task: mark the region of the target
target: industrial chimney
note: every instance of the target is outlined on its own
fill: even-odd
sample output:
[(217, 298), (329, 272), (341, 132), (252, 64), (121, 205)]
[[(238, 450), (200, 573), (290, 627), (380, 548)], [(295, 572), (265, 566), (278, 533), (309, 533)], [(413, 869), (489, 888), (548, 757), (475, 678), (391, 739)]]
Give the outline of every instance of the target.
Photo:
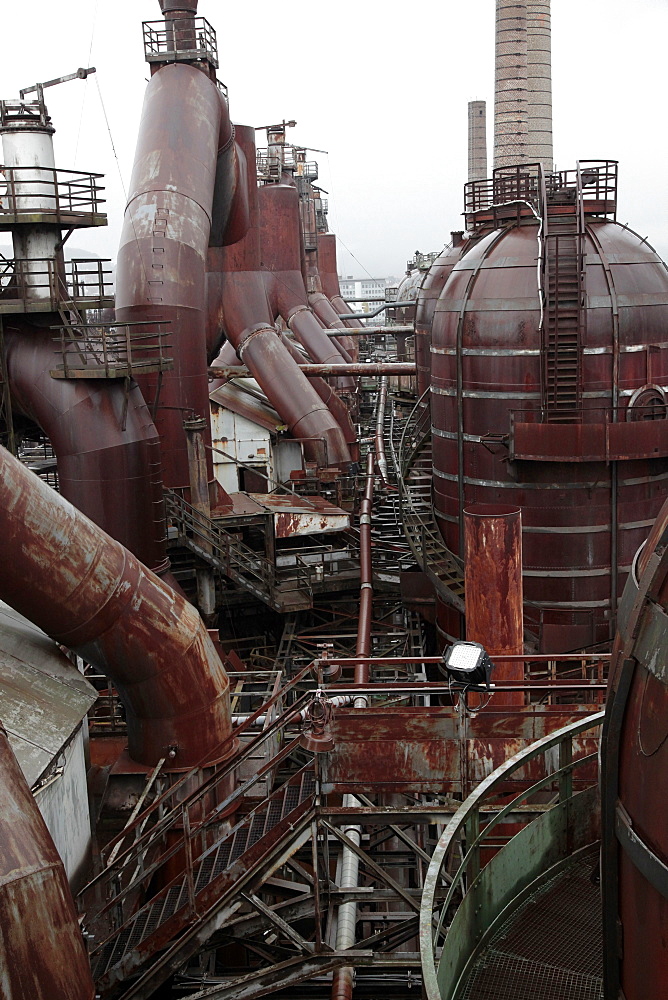
[(487, 176), (487, 151), (486, 128), (486, 101), (473, 101), (468, 103), (468, 181), (484, 180)]
[(512, 0), (497, 0), (496, 33), (494, 156), (494, 168), (540, 162), (549, 173), (553, 167), (552, 134), (550, 11), (550, 0), (535, 2)]

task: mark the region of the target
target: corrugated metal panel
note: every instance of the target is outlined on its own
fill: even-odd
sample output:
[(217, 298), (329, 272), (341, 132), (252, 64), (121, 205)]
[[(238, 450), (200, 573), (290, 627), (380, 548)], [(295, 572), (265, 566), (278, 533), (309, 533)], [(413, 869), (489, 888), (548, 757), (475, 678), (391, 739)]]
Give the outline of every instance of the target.
[(69, 739), (96, 699), (95, 690), (60, 651), (57, 645), (35, 626), (5, 604), (0, 601), (0, 718), (7, 731), (9, 740), (28, 784), (32, 787), (44, 773)]

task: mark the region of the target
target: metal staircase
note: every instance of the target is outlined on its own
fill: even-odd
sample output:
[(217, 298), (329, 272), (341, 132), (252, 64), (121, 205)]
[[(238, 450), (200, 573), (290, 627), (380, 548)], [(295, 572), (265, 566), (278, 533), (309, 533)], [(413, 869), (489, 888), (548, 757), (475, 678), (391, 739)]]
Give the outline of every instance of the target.
[(236, 533), (226, 530), (220, 520), (213, 520), (193, 507), (179, 495), (171, 491), (166, 491), (165, 497), (167, 517), (172, 527), (176, 530), (178, 543), (188, 549), (242, 588), (278, 612), (285, 613), (308, 609), (313, 606), (313, 595), (309, 570), (298, 563), (282, 569), (278, 568), (262, 554), (254, 550), (241, 541)]
[(434, 516), (432, 502), (432, 457), (430, 412), (427, 392), (418, 401), (403, 426), (394, 420), (391, 438), (391, 450), (400, 492), (400, 509), (406, 537), (417, 563), (433, 584), (439, 597), (450, 605), (463, 612), (464, 575), (461, 563), (445, 544)]
[[(550, 196), (550, 211), (543, 211), (544, 237), (544, 272), (545, 310), (543, 326), (543, 406), (547, 421), (573, 422), (577, 420), (577, 411), (581, 404), (582, 375), (581, 362), (586, 312), (584, 308), (584, 215), (580, 169), (578, 168), (575, 185)], [(560, 195), (564, 202), (562, 215), (559, 203)]]
[[(308, 693), (205, 781), (196, 769), (182, 777), (106, 847), (110, 853), (108, 866), (79, 895), (79, 905), (84, 914), (86, 931), (92, 941), (91, 964), (98, 994), (105, 1000), (151, 997), (156, 988), (198, 951), (272, 874), (309, 840), (314, 815), (316, 783), (312, 762), (302, 767), (230, 828), (226, 815), (252, 800), (253, 788), (278, 771), (299, 748), (299, 737), (290, 741), (231, 794), (226, 794), (239, 766), (245, 759), (256, 758), (261, 744), (270, 745), (295, 717), (295, 711), (312, 696)], [(200, 777), (199, 787), (189, 795), (184, 795), (196, 774)], [(305, 675), (303, 670), (281, 693), (281, 697)], [(278, 695), (256, 712), (269, 712)], [(137, 839), (124, 851), (122, 847), (131, 836)]]

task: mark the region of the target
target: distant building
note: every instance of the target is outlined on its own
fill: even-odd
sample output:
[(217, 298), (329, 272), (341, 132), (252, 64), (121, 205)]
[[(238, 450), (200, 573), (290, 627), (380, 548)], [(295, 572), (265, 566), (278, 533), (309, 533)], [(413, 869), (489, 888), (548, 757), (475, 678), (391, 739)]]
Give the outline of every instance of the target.
[(355, 278), (351, 276), (339, 276), (339, 283), (342, 297), (347, 300), (359, 300), (352, 303), (354, 311), (366, 312), (377, 307), (380, 303), (371, 301), (378, 299), (384, 300), (386, 295), (386, 288), (393, 283), (394, 278)]

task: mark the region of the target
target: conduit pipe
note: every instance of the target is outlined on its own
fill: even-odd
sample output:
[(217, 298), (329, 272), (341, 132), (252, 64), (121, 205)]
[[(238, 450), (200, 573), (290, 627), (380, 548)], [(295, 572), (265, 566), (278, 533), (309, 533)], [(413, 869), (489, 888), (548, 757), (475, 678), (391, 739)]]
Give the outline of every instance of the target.
[[(184, 416), (209, 416), (205, 298), (206, 255), (210, 241), (223, 242), (244, 232), (246, 185), (238, 183), (242, 158), (234, 142), (234, 133), (225, 99), (215, 83), (197, 66), (181, 62), (162, 66), (152, 77), (147, 87), (117, 265), (116, 311), (119, 321), (168, 322), (174, 369), (165, 373), (141, 376), (137, 379), (150, 406), (157, 404), (156, 423), (161, 440), (165, 484), (173, 489), (189, 486), (186, 447), (182, 424)], [(210, 484), (214, 481), (210, 453), (207, 449), (207, 477)], [(185, 6), (195, 14), (196, 3)]]
[[(365, 661), (355, 663), (354, 680), (355, 684), (369, 684), (369, 665), (368, 660), (371, 650), (371, 630), (373, 610), (372, 557), (371, 538), (371, 517), (373, 506), (374, 472), (374, 454), (371, 450), (367, 456), (365, 489), (360, 507), (360, 604), (355, 656), (366, 657)], [(338, 911), (336, 946), (337, 951), (354, 948), (356, 938), (357, 903), (353, 901), (340, 904)], [(344, 845), (341, 866), (340, 885), (341, 889), (357, 887), (359, 880), (359, 858), (355, 852)], [(334, 971), (331, 992), (332, 1000), (351, 1000), (353, 991), (354, 968), (346, 966)], [(361, 827), (352, 825), (341, 830), (357, 847), (361, 842)], [(358, 696), (354, 700), (354, 709), (364, 709), (368, 707), (367, 695)], [(345, 794), (343, 806), (352, 809), (360, 804), (353, 795)]]
[(388, 385), (388, 380), (387, 376), (382, 376), (379, 387), (376, 420), (374, 444), (375, 449), (376, 463), (381, 479), (383, 486), (390, 486), (388, 479), (388, 468), (385, 450), (384, 433), (384, 424), (387, 401)]
[(126, 708), (130, 757), (141, 764), (152, 766), (166, 756), (175, 768), (189, 768), (201, 762), (213, 763), (220, 754), (219, 745), (231, 735), (229, 680), (204, 625), (196, 610), (135, 558), (5, 450), (0, 447), (0, 528), (7, 557), (0, 581), (0, 597), (57, 641), (71, 649), (111, 677)]
[(124, 387), (120, 381), (107, 382), (53, 379), (49, 372), (54, 366), (54, 349), (51, 331), (14, 320), (5, 327), (7, 366), (14, 410), (36, 423), (50, 439), (57, 457), (60, 490), (63, 496), (156, 573), (163, 573), (170, 567), (166, 549), (166, 528), (160, 464), (160, 441), (141, 392), (136, 386), (130, 389), (127, 405)]
[[(466, 638), (482, 644), (495, 665), (495, 680), (520, 683), (524, 680), (524, 666), (522, 662), (504, 661), (503, 654), (519, 656), (524, 652), (523, 629), (522, 540), (520, 508), (503, 505), (476, 504), (464, 509), (464, 546)], [(524, 694), (520, 691), (493, 695), (495, 704), (524, 705)]]
[[(350, 452), (340, 427), (285, 347), (274, 325), (274, 317), (267, 293), (267, 274), (263, 267), (261, 254), (259, 206), (255, 164), (255, 129), (238, 126), (237, 131), (238, 143), (246, 152), (250, 217), (249, 229), (244, 238), (232, 246), (209, 249), (207, 283), (209, 327), (224, 332), (229, 342), (258, 383), (295, 438), (304, 440), (304, 447), (308, 457), (322, 464), (344, 467), (351, 462)], [(318, 447), (318, 441), (323, 441), (327, 458)]]
[(95, 991), (88, 959), (63, 864), (9, 743), (5, 730), (0, 726), (0, 909), (0, 990), (3, 1000), (92, 1000)]

